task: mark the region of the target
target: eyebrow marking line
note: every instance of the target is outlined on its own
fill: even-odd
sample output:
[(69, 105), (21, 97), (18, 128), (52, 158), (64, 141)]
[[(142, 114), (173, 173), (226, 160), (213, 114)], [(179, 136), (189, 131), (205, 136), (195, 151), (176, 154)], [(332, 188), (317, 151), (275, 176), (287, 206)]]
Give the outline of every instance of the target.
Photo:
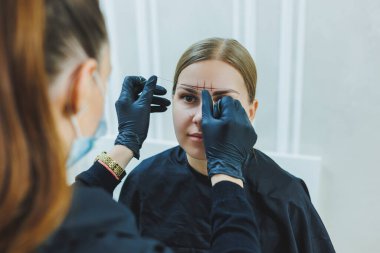
[(215, 88), (211, 86), (210, 88), (204, 87), (199, 85), (199, 82), (198, 85), (182, 84), (178, 84), (178, 86), (194, 94), (198, 93), (196, 92), (202, 89), (207, 90), (208, 88), (211, 92), (213, 96), (218, 95), (222, 95), (228, 93), (235, 93), (240, 95), (240, 93), (238, 91), (231, 89)]

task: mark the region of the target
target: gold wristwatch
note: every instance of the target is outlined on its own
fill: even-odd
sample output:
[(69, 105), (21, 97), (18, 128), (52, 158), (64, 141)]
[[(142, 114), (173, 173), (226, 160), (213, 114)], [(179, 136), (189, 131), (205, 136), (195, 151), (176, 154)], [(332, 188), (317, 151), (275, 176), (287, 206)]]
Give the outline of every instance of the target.
[(95, 162), (99, 160), (103, 162), (104, 164), (108, 166), (108, 168), (112, 170), (116, 175), (119, 179), (124, 171), (124, 169), (105, 152), (103, 152), (96, 157), (94, 162)]

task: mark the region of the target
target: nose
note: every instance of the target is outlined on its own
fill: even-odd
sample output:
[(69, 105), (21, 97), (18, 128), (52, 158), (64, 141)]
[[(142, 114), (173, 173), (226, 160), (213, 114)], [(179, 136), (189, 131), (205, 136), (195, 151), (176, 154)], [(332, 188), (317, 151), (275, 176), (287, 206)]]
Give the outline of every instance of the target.
[(202, 116), (202, 105), (201, 103), (195, 108), (193, 109), (195, 109), (193, 117), (192, 122), (198, 126), (202, 125), (201, 124)]

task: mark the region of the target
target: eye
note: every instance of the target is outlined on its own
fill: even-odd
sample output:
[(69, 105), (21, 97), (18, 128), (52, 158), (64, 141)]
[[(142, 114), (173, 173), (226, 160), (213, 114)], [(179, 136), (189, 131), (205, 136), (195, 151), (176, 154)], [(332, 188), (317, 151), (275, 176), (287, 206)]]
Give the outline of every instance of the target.
[(181, 98), (184, 102), (189, 104), (197, 102), (198, 98), (196, 96), (192, 95), (182, 95)]

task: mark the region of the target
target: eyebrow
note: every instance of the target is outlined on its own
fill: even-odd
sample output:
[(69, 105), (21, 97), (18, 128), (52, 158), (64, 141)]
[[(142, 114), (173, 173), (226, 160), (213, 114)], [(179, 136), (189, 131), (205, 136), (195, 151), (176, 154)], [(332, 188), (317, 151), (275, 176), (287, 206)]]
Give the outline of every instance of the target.
[(229, 89), (211, 88), (213, 87), (209, 88), (204, 86), (197, 85), (199, 86), (187, 84), (180, 84), (178, 85), (182, 87), (181, 88), (193, 94), (197, 94), (199, 89), (211, 89), (212, 95), (214, 96), (218, 96), (223, 95), (229, 93), (233, 93), (240, 94), (239, 92), (233, 89)]
[[(198, 91), (194, 85), (194, 87), (190, 85), (188, 85), (180, 84), (179, 87), (185, 90), (190, 93), (194, 94), (198, 94)], [(190, 86), (192, 87), (187, 87)], [(183, 87), (184, 86), (186, 87)]]

